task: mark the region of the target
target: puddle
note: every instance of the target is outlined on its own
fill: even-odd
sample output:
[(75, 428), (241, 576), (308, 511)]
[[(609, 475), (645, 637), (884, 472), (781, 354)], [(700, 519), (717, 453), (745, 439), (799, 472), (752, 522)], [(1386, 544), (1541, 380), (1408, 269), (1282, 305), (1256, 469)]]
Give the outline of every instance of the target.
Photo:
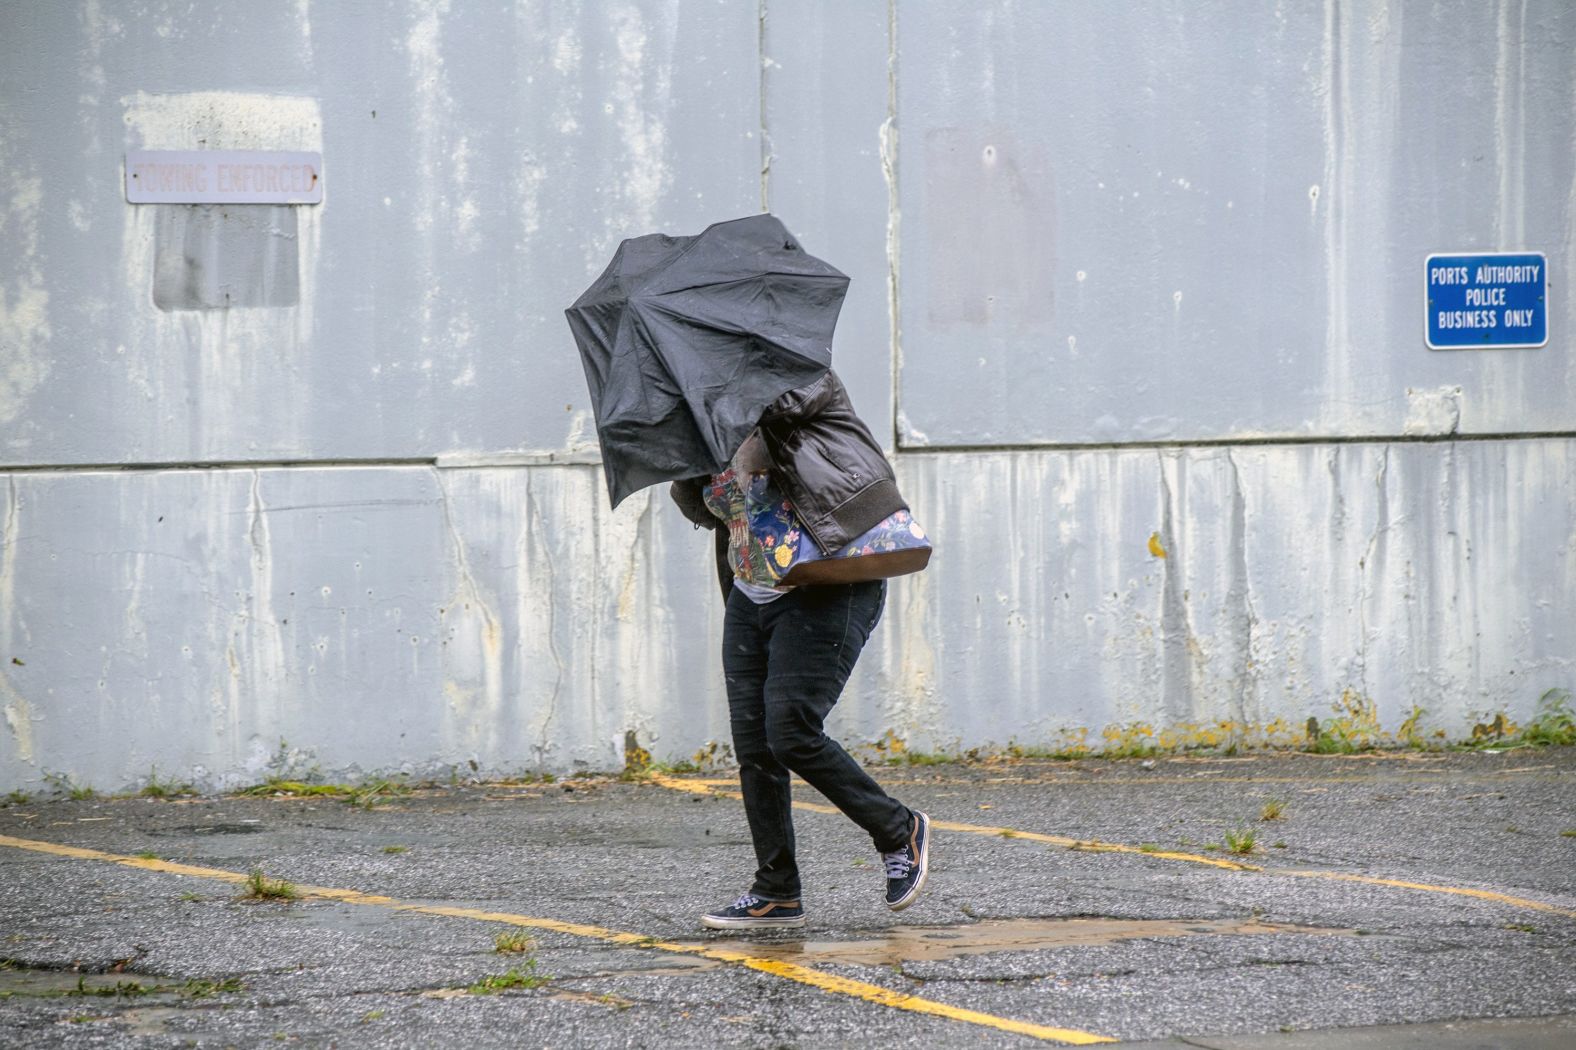
[[(942, 960), (989, 953), (1107, 945), (1128, 939), (1199, 936), (1246, 936), (1276, 934), (1355, 936), (1355, 930), (1268, 923), (1254, 919), (1142, 920), (1093, 918), (985, 920), (970, 925), (937, 927), (898, 926), (879, 938), (863, 940), (785, 941), (734, 941), (758, 957), (809, 964), (826, 963), (890, 966), (906, 962)], [(686, 942), (713, 945), (720, 943), (716, 939), (706, 942)]]
[(85, 1002), (100, 1003), (123, 1001), (125, 997), (115, 995), (117, 988), (130, 989), (130, 994), (140, 999), (152, 995), (174, 998), (174, 988), (165, 986), (158, 977), (131, 973), (84, 973), (63, 969), (50, 969), (15, 966), (0, 970), (0, 997), (81, 997)]

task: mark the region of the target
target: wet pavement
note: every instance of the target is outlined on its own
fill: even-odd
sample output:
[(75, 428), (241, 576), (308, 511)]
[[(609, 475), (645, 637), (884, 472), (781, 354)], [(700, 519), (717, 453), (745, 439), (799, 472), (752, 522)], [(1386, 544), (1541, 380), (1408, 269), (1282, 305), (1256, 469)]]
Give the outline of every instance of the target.
[[(935, 820), (934, 872), (923, 899), (900, 915), (883, 908), (880, 861), (860, 831), (801, 784), (796, 815), (808, 927), (754, 936), (703, 931), (697, 914), (744, 891), (754, 862), (730, 773), (428, 788), (362, 808), (334, 798), (239, 797), (28, 802), (0, 808), (0, 1044), (9, 1047), (1019, 1046), (1127, 1041), (1143, 1046), (1249, 1048), (1576, 1046), (1576, 751), (1523, 749), (1497, 753), (1270, 756), (889, 767), (876, 774), (891, 792)], [(295, 885), (295, 900), (246, 900), (251, 872)]]

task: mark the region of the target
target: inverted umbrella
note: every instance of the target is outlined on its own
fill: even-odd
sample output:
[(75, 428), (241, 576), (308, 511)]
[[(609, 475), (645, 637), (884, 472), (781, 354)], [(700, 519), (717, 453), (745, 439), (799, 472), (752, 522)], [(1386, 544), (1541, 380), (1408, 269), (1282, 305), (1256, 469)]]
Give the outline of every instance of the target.
[(606, 271), (565, 312), (583, 361), (595, 417), (610, 499), (615, 507), (631, 493), (654, 483), (719, 472), (757, 425), (765, 409), (784, 394), (816, 380), (830, 368), (832, 337), (849, 278), (804, 250), (776, 217), (763, 214), (715, 224), (695, 236), (647, 235), (622, 241)]

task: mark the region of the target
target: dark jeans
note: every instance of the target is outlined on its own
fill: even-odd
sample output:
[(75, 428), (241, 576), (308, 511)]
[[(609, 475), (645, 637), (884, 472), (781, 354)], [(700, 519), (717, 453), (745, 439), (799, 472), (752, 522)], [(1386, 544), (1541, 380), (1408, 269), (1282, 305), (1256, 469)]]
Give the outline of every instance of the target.
[(734, 748), (739, 761), (745, 810), (759, 865), (751, 892), (764, 900), (795, 901), (801, 893), (791, 813), (790, 771), (801, 777), (870, 834), (878, 851), (894, 851), (908, 841), (912, 812), (884, 792), (851, 756), (823, 731), (824, 720), (837, 700), (864, 645), (881, 616), (885, 596), (884, 581), (802, 587), (760, 606), (735, 589), (729, 595), (723, 631), (722, 660), (726, 679)]

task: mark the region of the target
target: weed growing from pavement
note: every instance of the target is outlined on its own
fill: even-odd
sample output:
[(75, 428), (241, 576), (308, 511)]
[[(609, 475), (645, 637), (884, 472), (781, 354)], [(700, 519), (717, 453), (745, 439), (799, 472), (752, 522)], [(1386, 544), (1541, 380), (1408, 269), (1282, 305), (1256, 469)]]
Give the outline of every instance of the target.
[(79, 977), (76, 989), (67, 990), (61, 994), (70, 996), (115, 997), (139, 997), (153, 990), (137, 981), (119, 982), (112, 986), (108, 985), (94, 987), (87, 986), (85, 977)]
[(1146, 759), (1153, 758), (1161, 754), (1161, 748), (1155, 744), (1141, 740), (1135, 740), (1127, 744), (1105, 748), (1100, 751), (1100, 757), (1108, 759)]
[(1566, 829), (1561, 832), (1562, 837), (1567, 837), (1576, 838), (1576, 827), (1571, 829)]
[(160, 780), (154, 765), (150, 770), (149, 780), (139, 792), (140, 797), (155, 798), (169, 798), (196, 794), (195, 790), (190, 783), (182, 782), (172, 778), (165, 780)]
[(506, 777), (496, 783), (505, 786), (540, 784), (554, 784), (557, 779), (554, 774), (546, 772), (524, 772), (516, 776)]
[(380, 1009), (374, 1009), (368, 1011), (361, 1016), (360, 1021), (366, 1023), (382, 1019), (385, 1015), (384, 1011)]
[(382, 848), (382, 852), (386, 854), (401, 854), (408, 851), (408, 847), (401, 845), (390, 845)]
[(1572, 695), (1568, 689), (1550, 689), (1539, 699), (1534, 720), (1523, 728), (1519, 738), (1521, 743), (1534, 746), (1567, 746), (1576, 745), (1576, 716), (1572, 712), (1570, 706)]
[(141, 851), (134, 855), (139, 859), (148, 860), (160, 860), (159, 856), (156, 852), (150, 851)]
[(1277, 799), (1269, 799), (1262, 806), (1259, 818), (1262, 822), (1278, 820), (1284, 816), (1285, 804), (1283, 800)]
[(370, 809), (392, 797), (411, 794), (411, 788), (402, 781), (379, 778), (357, 787), (346, 796), (346, 800), (350, 805), (365, 809)]
[(53, 789), (57, 797), (64, 797), (76, 801), (91, 799), (96, 796), (95, 790), (89, 786), (75, 784), (67, 773), (46, 773), (42, 777)]
[(247, 877), (246, 890), (241, 899), (261, 901), (278, 900), (299, 900), (300, 894), (293, 884), (283, 879), (268, 879), (260, 868), (254, 868)]
[(30, 794), (19, 789), (10, 791), (6, 798), (6, 803), (12, 805), (24, 805), (30, 802), (31, 798)]
[(1287, 849), (1287, 843), (1283, 841), (1278, 840), (1272, 844), (1272, 848), (1277, 849)]
[(533, 989), (547, 983), (550, 979), (547, 975), (536, 973), (537, 964), (535, 959), (527, 959), (520, 965), (503, 974), (486, 976), (468, 988), (470, 992), (477, 995), (488, 995), (515, 988)]
[(1250, 829), (1234, 829), (1226, 831), (1224, 835), (1227, 849), (1232, 853), (1240, 855), (1247, 855), (1253, 853), (1256, 845), (1256, 832)]
[(1161, 852), (1161, 848), (1158, 844), (1152, 843), (1143, 843), (1138, 846), (1139, 851), (1143, 853), (1156, 853)]
[(886, 759), (887, 765), (930, 766), (954, 763), (964, 760), (963, 756), (950, 755), (943, 753), (935, 753), (906, 751), (902, 754), (892, 756)]
[(242, 981), (238, 978), (233, 977), (214, 980), (194, 979), (187, 981), (181, 990), (183, 995), (189, 998), (196, 999), (206, 998), (225, 993), (230, 993), (242, 991), (244, 987)]
[(536, 945), (534, 939), (524, 933), (516, 932), (507, 932), (496, 935), (494, 952), (503, 954), (510, 953), (524, 953), (533, 951)]
[(354, 790), (351, 786), (342, 784), (312, 784), (296, 780), (289, 780), (278, 777), (269, 777), (264, 782), (240, 790), (236, 793), (243, 796), (282, 797), (292, 797), (341, 796), (348, 795)]
[(1529, 924), (1513, 923), (1504, 925), (1506, 929), (1530, 934), (1536, 932), (1535, 927)]

